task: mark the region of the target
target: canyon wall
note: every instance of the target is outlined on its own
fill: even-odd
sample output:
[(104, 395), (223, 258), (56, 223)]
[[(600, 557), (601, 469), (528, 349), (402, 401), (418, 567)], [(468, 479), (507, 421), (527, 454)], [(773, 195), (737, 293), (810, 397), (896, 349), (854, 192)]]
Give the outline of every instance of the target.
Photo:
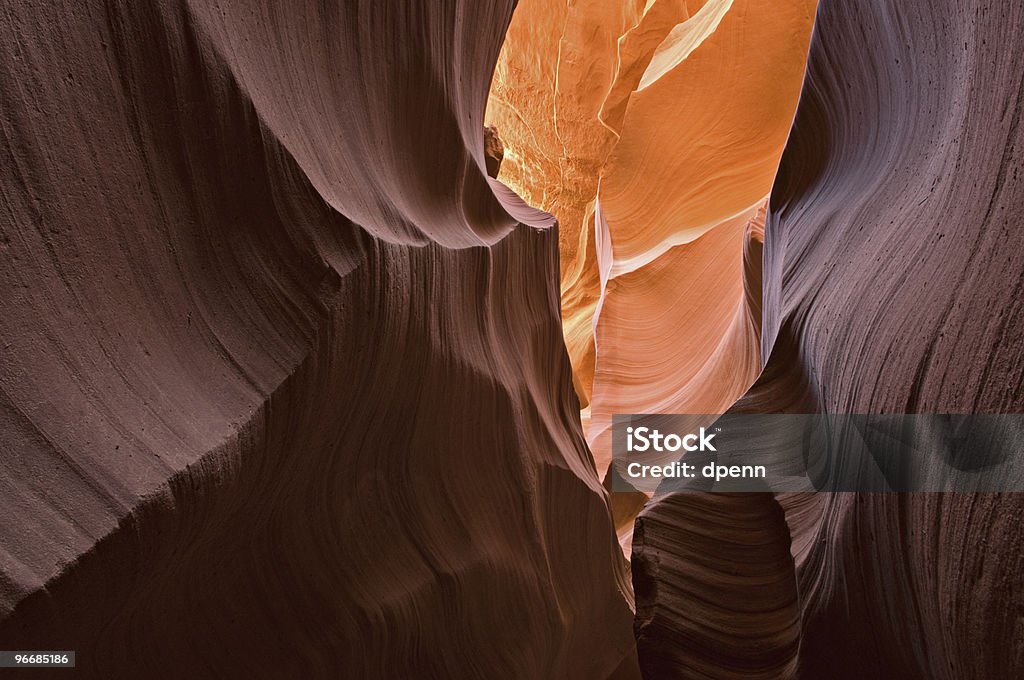
[[(1024, 251), (1019, 247), (1024, 209), (1022, 101), (1024, 94), (1024, 10), (1017, 4), (976, 1), (921, 3), (824, 0), (819, 10), (800, 107), (771, 197), (764, 244), (763, 374), (733, 410), (753, 412), (912, 413), (1022, 412), (1024, 406)], [(786, 521), (760, 497), (664, 497), (647, 506), (637, 524), (634, 560), (641, 664), (649, 677), (780, 677), (795, 662), (807, 678), (1013, 678), (1024, 665), (1024, 641), (1019, 618), (1024, 605), (1024, 502), (1020, 495), (820, 494), (777, 498)], [(766, 642), (757, 656), (716, 655), (737, 633)], [(801, 610), (799, 652), (792, 642), (795, 623), (788, 615), (787, 580), (796, 587)], [(727, 582), (749, 595), (707, 600), (702, 594)], [(781, 542), (791, 542), (793, 561), (766, 560), (764, 555)], [(702, 607), (704, 636), (691, 636), (694, 607)], [(752, 612), (747, 602), (769, 596), (764, 607)]]
[[(590, 444), (602, 475), (611, 459), (610, 426), (612, 414), (657, 412), (718, 413), (729, 407), (751, 384), (759, 373), (760, 280), (748, 275), (753, 262), (743, 254), (759, 250), (764, 205), (792, 124), (803, 77), (816, 0), (786, 0), (769, 4), (744, 0), (665, 0), (594, 3), (524, 0), (518, 7), (499, 59), (487, 113), (511, 152), (499, 176), (533, 204), (553, 213), (561, 222), (563, 327)], [(627, 532), (632, 518), (627, 511), (620, 519), (620, 532)]]
[[(978, 0), (897, 3), (893, 0), (627, 0), (611, 3), (495, 0), (295, 2), (16, 0), (0, 17), (0, 190), (0, 513), (0, 640), (4, 649), (76, 649), (81, 677), (626, 678), (1012, 678), (1024, 665), (1024, 502), (1019, 495), (673, 495), (656, 498), (631, 522), (646, 497), (609, 498), (602, 484), (610, 414), (631, 411), (892, 413), (1024, 411), (1024, 252), (1017, 244), (1024, 207), (1021, 173), (1024, 8)], [(615, 534), (633, 551), (632, 583)]]
[(0, 22), (3, 216), (0, 220), (0, 453), (0, 639), (5, 649), (74, 649), (80, 677), (636, 677), (629, 584), (602, 487), (583, 438), (559, 321), (557, 233), (553, 218), (530, 208), (485, 174), (483, 113), (492, 72), (514, 2), (183, 2), (20, 1), (6, 6)]

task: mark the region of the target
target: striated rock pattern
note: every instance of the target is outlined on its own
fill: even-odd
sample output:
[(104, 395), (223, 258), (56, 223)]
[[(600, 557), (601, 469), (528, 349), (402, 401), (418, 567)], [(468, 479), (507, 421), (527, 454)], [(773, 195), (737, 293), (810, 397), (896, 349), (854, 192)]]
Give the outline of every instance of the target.
[(623, 116), (620, 136), (603, 169), (599, 197), (601, 215), (608, 232), (597, 241), (610, 252), (599, 259), (603, 289), (595, 326), (597, 353), (588, 437), (601, 470), (610, 457), (609, 426), (614, 413), (721, 413), (752, 384), (761, 367), (758, 339), (759, 320), (748, 302), (743, 255), (759, 209), (771, 187), (797, 105), (816, 4), (815, 0), (790, 0), (772, 3), (710, 0), (685, 21), (675, 26), (656, 48)]
[(594, 367), (593, 316), (600, 292), (593, 228), (594, 213), (600, 170), (617, 136), (598, 118), (617, 67), (617, 40), (643, 15), (643, 3), (632, 0), (568, 3), (563, 0), (522, 0), (517, 6), (498, 60), (486, 111), (487, 120), (500, 130), (509, 152), (499, 177), (531, 204), (553, 213), (559, 220), (563, 326), (567, 348), (574, 370), (574, 385), (584, 408), (589, 404)]
[(718, 413), (729, 407), (753, 382), (761, 367), (759, 344), (760, 282), (745, 275), (744, 253), (752, 249), (764, 217), (757, 218), (771, 185), (797, 105), (816, 0), (761, 3), (739, 0), (572, 3), (525, 0), (517, 10), (499, 60), (486, 115), (503, 131), (510, 153), (500, 177), (561, 221), (563, 326), (588, 436), (600, 474), (610, 461), (610, 425), (612, 413), (663, 412)]
[[(637, 520), (633, 539), (637, 637), (642, 671), (647, 678), (704, 677), (793, 678), (797, 665), (800, 612), (784, 512), (770, 494), (675, 494), (651, 505)], [(664, 602), (687, 602), (685, 607), (664, 606)]]
[[(1024, 212), (1022, 98), (1024, 94), (1024, 8), (1014, 3), (945, 0), (933, 3), (823, 0), (819, 10), (802, 100), (771, 199), (764, 246), (763, 374), (735, 409), (759, 412), (1021, 412), (1024, 408), (1024, 255), (1018, 243)], [(784, 617), (751, 610), (742, 598), (718, 599), (707, 612), (705, 637), (693, 637), (692, 609), (707, 606), (700, 596), (728, 578), (753, 601), (781, 597), (773, 585), (797, 578), (800, 614), (799, 678), (1016, 678), (1024, 667), (1024, 499), (1018, 495), (836, 495), (779, 497), (789, 527), (766, 519), (775, 513), (762, 499), (737, 497), (727, 518), (721, 517), (722, 498), (662, 498), (642, 512), (643, 540), (635, 540), (634, 568), (642, 667), (658, 667), (649, 677), (750, 677), (751, 668), (736, 668), (733, 655), (713, 656), (734, 641), (735, 632), (754, 625), (779, 653), (763, 657), (754, 677), (784, 677), (779, 662), (790, 646), (791, 627)], [(765, 549), (791, 539), (793, 561), (765, 562)], [(741, 536), (745, 548), (729, 554), (719, 548), (724, 536)], [(764, 572), (744, 565), (757, 560)]]
[(614, 413), (715, 413), (725, 410), (750, 384), (761, 368), (756, 331), (758, 322), (747, 303), (742, 256), (757, 208), (719, 225), (689, 245), (673, 248), (646, 266), (607, 280), (597, 325), (598, 369), (589, 432), (599, 469), (604, 470), (611, 461), (611, 418)]
[[(1009, 678), (1024, 669), (1024, 499), (1018, 495), (671, 495), (607, 494), (607, 428), (613, 412), (1021, 412), (1024, 408), (1023, 173), (1024, 7), (990, 0), (777, 0), (639, 0), (571, 2), (515, 0), (370, 0), (219, 3), (215, 0), (13, 0), (0, 16), (0, 291), (0, 648), (76, 650), (81, 678)], [(632, 589), (617, 539), (632, 550)]]
[(5, 6), (0, 25), (3, 215), (0, 224), (0, 535), (0, 641), (5, 649), (74, 649), (80, 677), (266, 678), (637, 677), (630, 594), (606, 499), (582, 435), (559, 323), (557, 234), (551, 216), (532, 210), (486, 174), (483, 112), (491, 76), (513, 1), (208, 2), (204, 0), (128, 2), (18, 0)]

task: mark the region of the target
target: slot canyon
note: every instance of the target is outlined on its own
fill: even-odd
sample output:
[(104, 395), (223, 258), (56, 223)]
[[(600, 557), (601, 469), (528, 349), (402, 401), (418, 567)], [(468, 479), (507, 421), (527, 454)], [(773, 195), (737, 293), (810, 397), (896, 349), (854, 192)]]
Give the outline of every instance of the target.
[(0, 669), (0, 677), (170, 678), (989, 679), (1024, 675), (1024, 497), (1019, 493), (624, 493), (612, 489), (612, 419), (619, 414), (1015, 414), (1024, 412), (1024, 127), (1024, 5), (987, 0), (289, 0), (9, 0), (0, 14), (0, 190), (0, 650), (74, 650), (74, 669)]

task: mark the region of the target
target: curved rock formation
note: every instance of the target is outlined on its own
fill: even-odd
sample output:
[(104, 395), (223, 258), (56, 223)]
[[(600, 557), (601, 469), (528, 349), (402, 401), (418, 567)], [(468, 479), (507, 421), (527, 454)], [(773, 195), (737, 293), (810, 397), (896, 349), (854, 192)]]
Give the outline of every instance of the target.
[(759, 207), (770, 188), (797, 103), (816, 0), (759, 3), (742, 0), (571, 3), (525, 0), (518, 8), (499, 60), (488, 111), (516, 156), (501, 177), (562, 221), (562, 324), (592, 444), (600, 473), (611, 456), (607, 433), (612, 413), (669, 412), (721, 413), (751, 385), (760, 367), (758, 339), (759, 282), (746, 281), (743, 254)]
[[(1024, 499), (1018, 495), (666, 495), (646, 505), (643, 494), (608, 495), (606, 429), (616, 411), (724, 411), (756, 412), (1018, 412), (1024, 410), (1024, 251), (1015, 243), (1023, 216), (1024, 7), (987, 0), (823, 0), (811, 41), (815, 0), (640, 0), (573, 2), (515, 0), (249, 0), (13, 0), (0, 16), (0, 201), (0, 647), (75, 650), (80, 677), (146, 678), (1004, 678), (1024, 669)], [(632, 546), (634, 597), (616, 536)]]
[(637, 520), (633, 540), (633, 577), (636, 591), (638, 648), (642, 671), (647, 678), (706, 677), (778, 678), (795, 676), (800, 635), (800, 611), (784, 512), (769, 494), (693, 494), (674, 494), (652, 504)]
[(801, 0), (773, 3), (710, 0), (685, 21), (673, 28), (655, 51), (626, 109), (619, 138), (601, 174), (600, 203), (610, 254), (601, 267), (605, 286), (594, 329), (598, 348), (588, 437), (599, 465), (610, 458), (608, 427), (614, 413), (721, 413), (752, 384), (760, 368), (757, 332), (760, 323), (748, 302), (743, 261), (747, 232), (770, 188), (797, 106), (816, 1)]
[(513, 2), (175, 2), (22, 2), (6, 6), (0, 24), (3, 137), (0, 295), (0, 511), (18, 521), (0, 523), (0, 639), (5, 649), (74, 649), (81, 677), (611, 677), (636, 677), (628, 588), (605, 497), (583, 439), (559, 322), (557, 236), (551, 217), (527, 207), (485, 173), (483, 112), (493, 67)]
[(574, 385), (584, 407), (589, 403), (594, 362), (592, 318), (599, 294), (598, 273), (594, 258), (593, 217), (600, 169), (617, 136), (598, 119), (608, 86), (616, 71), (617, 40), (642, 14), (642, 2), (567, 3), (563, 0), (524, 0), (518, 4), (497, 63), (486, 114), (487, 120), (500, 131), (510, 152), (499, 177), (532, 204), (554, 214), (559, 219), (562, 305), (566, 344), (574, 370)]
[(751, 383), (761, 367), (756, 330), (759, 319), (754, 319), (747, 301), (742, 257), (751, 223), (757, 213), (756, 208), (723, 223), (689, 245), (673, 248), (646, 266), (608, 280), (602, 297), (596, 336), (598, 359), (589, 431), (599, 471), (610, 463), (610, 424), (613, 413), (715, 413), (726, 410)]
[[(1024, 252), (1015, 245), (1024, 211), (1022, 96), (1024, 8), (984, 1), (919, 3), (825, 1), (819, 10), (801, 104), (773, 191), (764, 247), (764, 373), (736, 410), (846, 413), (1017, 412), (1024, 410)], [(793, 564), (777, 563), (772, 582), (795, 572), (802, 610), (799, 675), (810, 678), (1014, 678), (1024, 666), (1024, 639), (1019, 618), (1024, 606), (1024, 501), (1019, 495), (839, 494), (781, 497), (793, 543)], [(714, 571), (694, 572), (720, 537), (693, 538), (694, 503), (668, 497), (649, 506), (641, 516), (655, 518), (660, 531), (647, 532), (634, 557), (642, 564), (659, 554), (675, 561), (674, 573), (648, 584), (640, 571), (636, 586), (655, 593), (662, 621), (671, 621), (699, 602), (679, 588), (707, 589), (723, 578)], [(785, 527), (750, 518), (755, 500), (718, 522), (736, 534), (762, 533), (728, 564), (760, 559), (762, 545), (785, 540)], [(690, 628), (686, 620), (641, 631), (644, 650), (672, 644)], [(737, 600), (709, 616), (709, 622), (757, 622)], [(701, 677), (737, 677), (727, 659), (711, 659)], [(752, 598), (763, 596), (763, 575), (734, 583)], [(709, 655), (716, 647), (690, 639), (691, 655)], [(681, 678), (696, 673), (681, 660), (671, 667)], [(773, 662), (759, 669), (772, 678)], [(727, 570), (724, 556), (714, 569)]]

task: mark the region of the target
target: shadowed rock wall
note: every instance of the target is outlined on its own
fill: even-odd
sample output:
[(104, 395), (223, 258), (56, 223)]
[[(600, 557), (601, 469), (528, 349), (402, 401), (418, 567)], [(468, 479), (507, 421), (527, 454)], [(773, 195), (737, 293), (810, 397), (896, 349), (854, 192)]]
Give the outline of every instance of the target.
[(485, 174), (483, 108), (513, 2), (76, 2), (20, 2), (6, 6), (0, 24), (3, 216), (0, 220), (0, 454), (0, 639), (6, 649), (75, 649), (80, 677), (599, 677), (635, 675), (629, 591), (603, 491), (582, 436), (559, 320), (557, 236), (552, 217), (532, 210)]

